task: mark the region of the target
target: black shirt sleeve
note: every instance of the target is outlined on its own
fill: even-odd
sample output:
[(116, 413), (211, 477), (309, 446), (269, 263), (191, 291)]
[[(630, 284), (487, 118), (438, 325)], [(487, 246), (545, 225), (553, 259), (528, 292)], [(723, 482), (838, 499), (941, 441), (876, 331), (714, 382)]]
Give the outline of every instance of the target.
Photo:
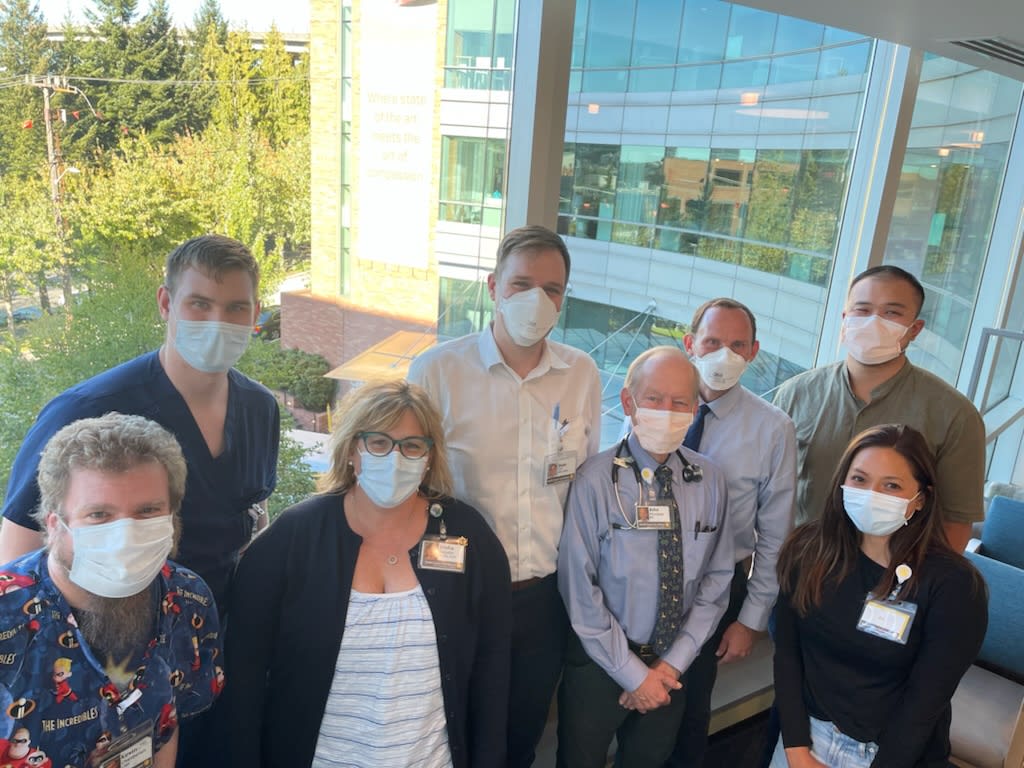
[(781, 590), (776, 605), (776, 622), (774, 670), (775, 702), (778, 710), (783, 743), (786, 748), (811, 745), (809, 715), (803, 698), (804, 674), (797, 615), (790, 601), (790, 594)]

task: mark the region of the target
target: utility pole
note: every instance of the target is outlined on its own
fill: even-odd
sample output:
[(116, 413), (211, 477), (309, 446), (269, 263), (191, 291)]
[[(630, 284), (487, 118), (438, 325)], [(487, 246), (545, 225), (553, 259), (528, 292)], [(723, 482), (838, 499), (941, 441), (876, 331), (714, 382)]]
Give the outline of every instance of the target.
[(65, 311), (70, 315), (73, 305), (73, 285), (71, 263), (66, 245), (66, 235), (62, 210), (61, 181), (64, 174), (61, 169), (61, 156), (59, 144), (53, 128), (53, 115), (51, 107), (51, 94), (55, 92), (77, 94), (84, 98), (90, 109), (95, 114), (85, 95), (76, 87), (69, 84), (66, 77), (53, 75), (39, 76), (26, 75), (24, 84), (42, 89), (44, 106), (44, 122), (46, 134), (51, 198), (53, 209)]

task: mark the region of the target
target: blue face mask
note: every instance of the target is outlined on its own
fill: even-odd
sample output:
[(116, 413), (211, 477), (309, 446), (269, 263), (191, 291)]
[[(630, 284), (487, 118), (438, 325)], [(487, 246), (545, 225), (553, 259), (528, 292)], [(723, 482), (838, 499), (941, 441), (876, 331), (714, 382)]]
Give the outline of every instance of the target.
[(174, 347), (189, 366), (205, 373), (224, 373), (237, 363), (249, 344), (252, 328), (247, 325), (210, 321), (192, 321), (177, 319)]
[(357, 476), (359, 486), (371, 501), (380, 508), (395, 508), (418, 490), (427, 468), (427, 456), (412, 460), (407, 458), (396, 449), (384, 456), (374, 456), (360, 448), (360, 469)]
[(842, 485), (844, 508), (849, 518), (862, 533), (877, 536), (884, 536), (892, 533), (908, 523), (907, 510), (909, 505), (920, 493), (910, 499)]

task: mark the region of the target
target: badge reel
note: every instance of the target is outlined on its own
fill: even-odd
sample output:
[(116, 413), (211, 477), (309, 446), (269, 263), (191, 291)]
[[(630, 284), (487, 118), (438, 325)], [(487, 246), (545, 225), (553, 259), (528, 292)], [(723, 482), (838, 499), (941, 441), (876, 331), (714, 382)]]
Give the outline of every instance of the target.
[(641, 472), (643, 494), (646, 498), (644, 502), (638, 500), (635, 509), (635, 525), (638, 530), (671, 530), (674, 526), (672, 511), (671, 500), (658, 497), (653, 486), (654, 474), (650, 468), (644, 468)]
[(857, 625), (858, 630), (905, 646), (918, 608), (916, 603), (898, 600), (898, 595), (903, 585), (911, 577), (912, 569), (904, 563), (896, 568), (897, 585), (886, 599), (879, 599), (868, 593), (863, 610)]
[[(440, 522), (440, 534), (426, 534), (421, 541), (419, 557), (419, 568), (424, 569), (461, 573), (465, 573), (465, 563), (468, 540), (465, 536), (451, 537), (447, 535), (446, 525), (443, 518)], [(444, 511), (440, 504), (435, 503), (430, 506), (430, 515), (436, 518), (440, 518)]]
[(563, 439), (569, 427), (568, 419), (559, 424), (556, 419), (553, 428), (553, 436), (549, 444), (550, 451), (544, 456), (544, 485), (555, 485), (571, 481), (574, 477), (577, 465), (577, 452), (570, 450), (564, 450)]
[(99, 762), (100, 768), (148, 768), (154, 764), (153, 721), (149, 720), (125, 732), (112, 742), (108, 750)]

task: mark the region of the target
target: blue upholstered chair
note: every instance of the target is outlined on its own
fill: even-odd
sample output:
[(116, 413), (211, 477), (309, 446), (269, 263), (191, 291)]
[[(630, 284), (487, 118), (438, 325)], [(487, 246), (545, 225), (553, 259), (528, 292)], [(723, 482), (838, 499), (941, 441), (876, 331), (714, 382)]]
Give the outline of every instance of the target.
[(996, 496), (991, 499), (982, 530), (980, 544), (976, 549), (978, 554), (1024, 569), (1024, 501), (1010, 499), (1002, 496)]
[(989, 621), (985, 640), (976, 662), (963, 678), (952, 700), (952, 725), (951, 729), (952, 763), (967, 768), (1022, 768), (1024, 764), (1024, 570), (976, 553), (967, 553), (968, 557), (984, 577), (989, 589)]

